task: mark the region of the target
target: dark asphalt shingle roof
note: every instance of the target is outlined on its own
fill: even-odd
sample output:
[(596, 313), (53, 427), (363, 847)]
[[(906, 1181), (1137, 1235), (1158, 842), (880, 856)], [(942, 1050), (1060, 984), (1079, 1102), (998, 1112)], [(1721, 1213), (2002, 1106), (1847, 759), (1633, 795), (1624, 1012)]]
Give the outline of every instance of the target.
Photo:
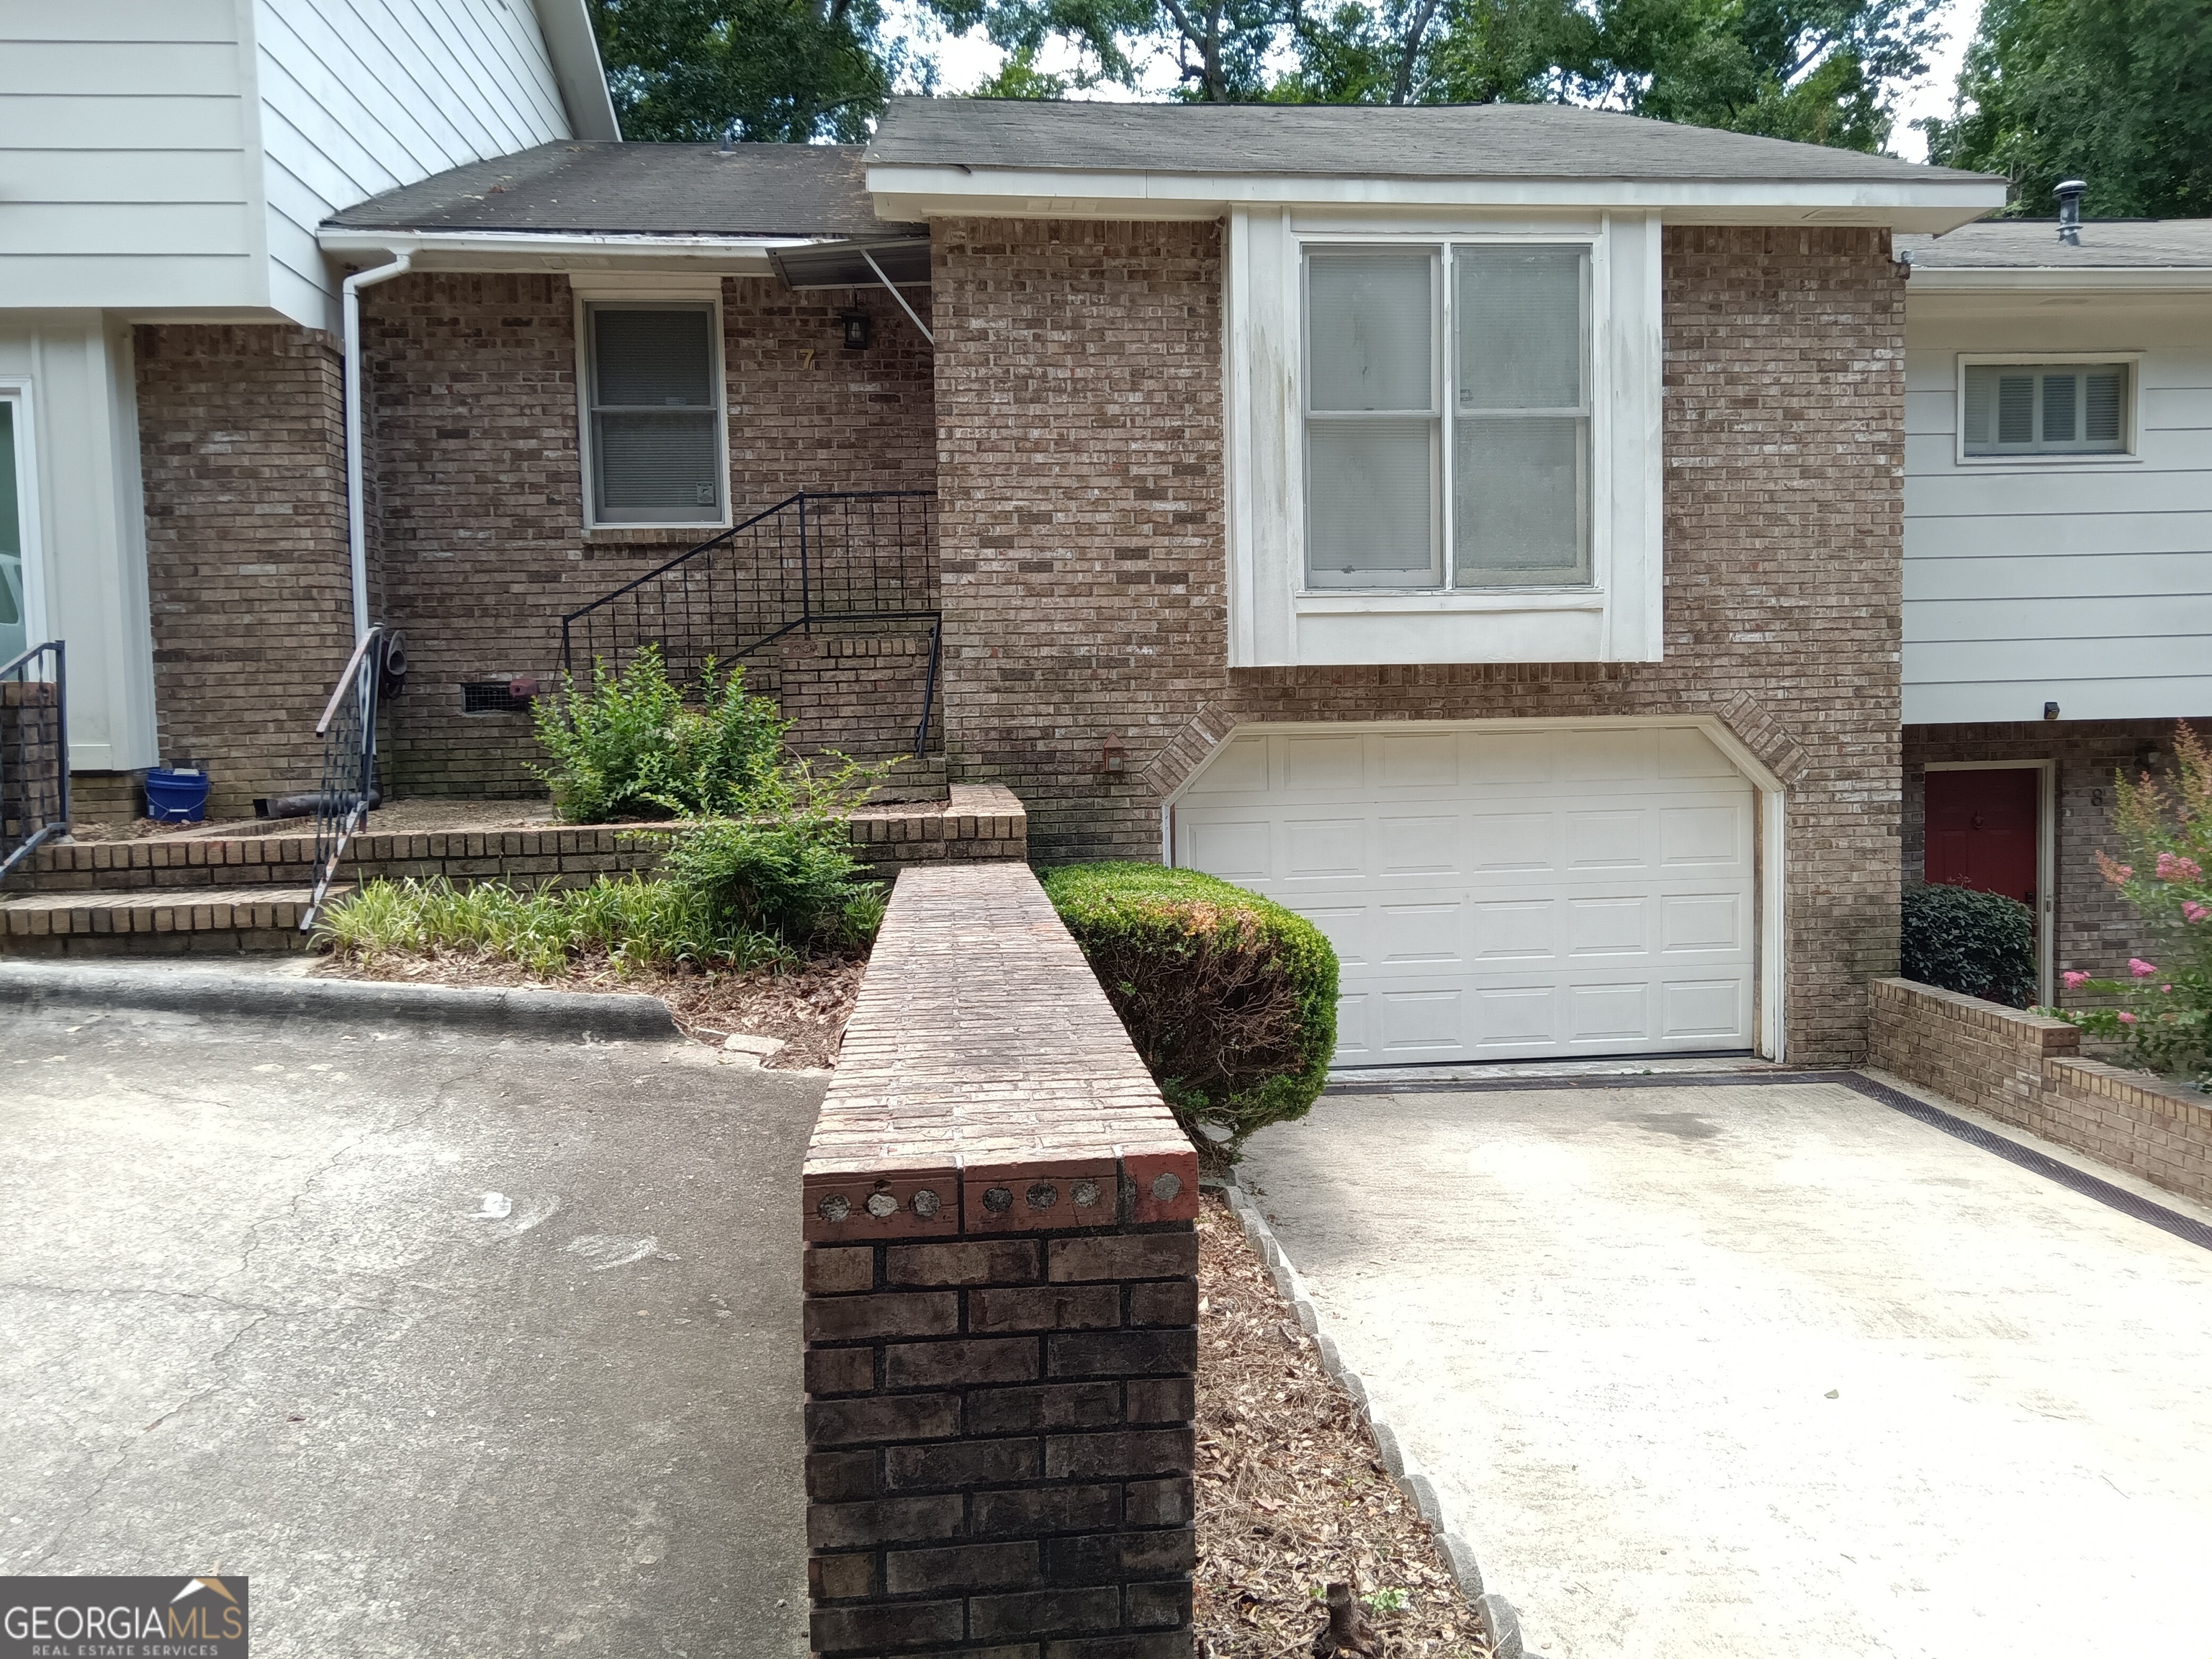
[(1911, 235), (1895, 239), (1899, 255), (1909, 252), (1917, 269), (2143, 269), (2212, 267), (2212, 219), (2084, 221), (2078, 247), (2058, 241), (2056, 220), (1984, 220), (1938, 237)]
[(902, 228), (878, 220), (866, 186), (860, 147), (763, 143), (735, 145), (725, 154), (717, 146), (562, 141), (453, 169), (346, 208), (325, 222), (337, 228), (387, 231), (490, 231), (656, 235), (873, 236)]
[(895, 98), (866, 152), (872, 164), (1230, 175), (1901, 184), (1979, 177), (1887, 157), (1650, 120), (1613, 112), (1554, 105), (1417, 106), (1413, 106), (1146, 104)]

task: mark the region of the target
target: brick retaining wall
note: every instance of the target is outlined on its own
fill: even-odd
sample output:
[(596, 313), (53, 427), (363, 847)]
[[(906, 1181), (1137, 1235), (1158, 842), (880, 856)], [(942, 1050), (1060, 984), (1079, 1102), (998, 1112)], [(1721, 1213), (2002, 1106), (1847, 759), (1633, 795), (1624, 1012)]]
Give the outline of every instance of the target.
[(2081, 1032), (2070, 1024), (1899, 978), (1871, 982), (1872, 1064), (1911, 1083), (2200, 1201), (2212, 1202), (2212, 1098), (2079, 1056)]
[(1025, 865), (915, 866), (901, 874), (806, 1160), (804, 1188), (808, 1526), (813, 1649), (827, 1659), (899, 1650), (1012, 1659), (1188, 1659), (1191, 1652), (1197, 1269), (1195, 1158), (1082, 957)]

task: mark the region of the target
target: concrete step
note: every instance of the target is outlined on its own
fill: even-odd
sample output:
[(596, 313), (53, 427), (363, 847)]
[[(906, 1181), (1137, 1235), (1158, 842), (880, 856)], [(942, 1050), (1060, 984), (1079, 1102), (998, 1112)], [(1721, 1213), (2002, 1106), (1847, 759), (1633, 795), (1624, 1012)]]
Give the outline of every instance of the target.
[[(36, 892), (0, 898), (0, 952), (13, 955), (133, 955), (301, 951), (311, 944), (298, 925), (312, 896), (309, 887), (255, 886)], [(333, 901), (351, 890), (343, 884), (331, 889)]]

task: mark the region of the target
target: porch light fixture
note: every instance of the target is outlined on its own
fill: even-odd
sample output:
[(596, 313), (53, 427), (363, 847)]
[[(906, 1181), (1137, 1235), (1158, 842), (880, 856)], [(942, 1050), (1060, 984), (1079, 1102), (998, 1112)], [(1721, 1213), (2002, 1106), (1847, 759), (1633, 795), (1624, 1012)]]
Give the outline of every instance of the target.
[(1112, 776), (1124, 775), (1127, 771), (1127, 752), (1125, 745), (1117, 735), (1109, 734), (1103, 745), (1103, 765), (1105, 773)]
[(866, 349), (870, 342), (870, 318), (864, 313), (846, 313), (842, 314), (843, 348), (848, 350)]
[(2043, 718), (2046, 720), (2057, 720), (2060, 717), (2060, 706), (2056, 701), (2047, 701), (2043, 707)]

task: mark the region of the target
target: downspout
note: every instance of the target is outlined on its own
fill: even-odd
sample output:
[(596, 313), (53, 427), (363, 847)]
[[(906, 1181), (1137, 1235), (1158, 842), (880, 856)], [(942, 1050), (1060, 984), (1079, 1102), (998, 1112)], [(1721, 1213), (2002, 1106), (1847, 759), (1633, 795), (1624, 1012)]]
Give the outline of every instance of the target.
[(349, 549), (355, 635), (357, 642), (366, 637), (371, 627), (365, 523), (362, 364), (359, 291), (407, 273), (411, 267), (411, 252), (402, 252), (391, 263), (353, 274), (343, 281), (344, 434)]

